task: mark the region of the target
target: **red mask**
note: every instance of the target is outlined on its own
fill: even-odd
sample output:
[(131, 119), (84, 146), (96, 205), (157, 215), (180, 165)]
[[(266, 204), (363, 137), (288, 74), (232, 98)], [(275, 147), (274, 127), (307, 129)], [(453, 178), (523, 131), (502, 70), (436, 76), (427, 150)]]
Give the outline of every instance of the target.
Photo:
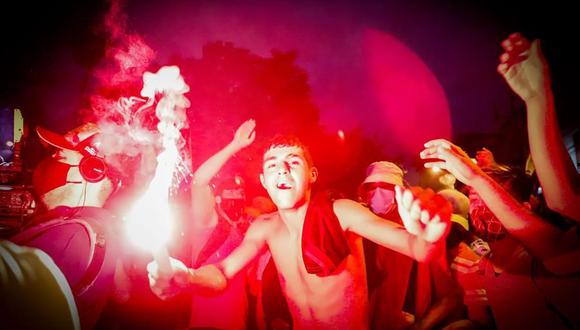
[(68, 173), (71, 167), (75, 167), (79, 165), (71, 165), (58, 161), (51, 157), (47, 157), (40, 162), (34, 171), (32, 181), (34, 189), (39, 196), (41, 196), (50, 191), (59, 187), (63, 186), (68, 183), (82, 183), (80, 182), (73, 182), (67, 180)]

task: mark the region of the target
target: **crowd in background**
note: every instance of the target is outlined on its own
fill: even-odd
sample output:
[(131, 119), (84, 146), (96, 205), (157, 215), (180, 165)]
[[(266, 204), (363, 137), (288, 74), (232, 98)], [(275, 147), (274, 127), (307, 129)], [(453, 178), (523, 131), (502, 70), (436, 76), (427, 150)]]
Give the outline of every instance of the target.
[[(368, 305), (366, 323), (372, 329), (575, 329), (580, 327), (580, 319), (575, 311), (580, 295), (580, 177), (564, 146), (557, 123), (548, 65), (542, 53), (539, 40), (529, 41), (517, 33), (502, 42), (503, 50), (498, 71), (510, 87), (525, 102), (530, 154), (528, 164), (500, 164), (485, 146), (474, 155), (469, 155), (451, 141), (440, 139), (425, 141), (425, 149), (418, 155), (425, 167), (422, 173), (436, 179), (422, 182), (407, 182), (405, 167), (391, 159), (377, 159), (369, 164), (363, 181), (344, 192), (377, 216), (413, 233), (401, 204), (409, 204), (408, 210), (425, 227), (433, 222), (428, 205), (445, 200), (451, 211), (443, 249), (427, 261), (408, 256), (364, 238), (364, 255)], [(157, 286), (160, 277), (150, 264), (151, 257), (125, 244), (119, 218), (107, 209), (114, 197), (122, 200), (122, 183), (125, 176), (96, 155), (92, 142), (100, 128), (86, 124), (61, 136), (39, 127), (36, 131), (41, 140), (57, 151), (36, 167), (32, 182), (42, 210), (22, 231), (2, 242), (2, 323), (19, 328), (36, 327), (43, 322), (53, 328), (112, 329), (142, 328), (289, 329), (296, 326), (297, 319), (285, 295), (284, 286), (271, 251), (265, 251), (235, 276), (227, 278), (227, 285), (217, 294), (207, 294), (185, 279), (172, 278), (163, 287)], [(179, 201), (180, 236), (170, 246), (171, 256), (183, 261), (173, 266), (187, 274), (222, 261), (241, 244), (253, 222), (276, 211), (278, 204), (262, 191), (246, 186), (245, 170), (237, 172), (224, 166), (252, 143), (260, 131), (259, 121), (247, 120), (239, 126), (230, 142), (196, 167)], [(423, 205), (415, 210), (397, 186), (413, 191), (413, 185), (429, 189), (414, 196), (421, 196)], [(55, 309), (46, 314), (46, 307), (31, 304), (45, 287)], [(48, 293), (57, 282), (64, 289)], [(221, 277), (208, 275), (212, 282)], [(326, 193), (315, 189), (314, 195)]]

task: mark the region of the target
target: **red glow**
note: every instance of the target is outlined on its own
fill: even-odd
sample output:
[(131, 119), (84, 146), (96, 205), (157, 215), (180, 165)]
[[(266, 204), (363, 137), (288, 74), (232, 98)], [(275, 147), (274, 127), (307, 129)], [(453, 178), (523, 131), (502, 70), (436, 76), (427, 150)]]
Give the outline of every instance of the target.
[(363, 46), (366, 57), (365, 61), (377, 102), (381, 105), (384, 130), (388, 132), (393, 143), (397, 144), (407, 153), (415, 155), (422, 149), (423, 143), (433, 138), (449, 138), (451, 134), (451, 123), (448, 103), (443, 89), (435, 76), (421, 59), (410, 49), (391, 35), (374, 30), (366, 30), (363, 39)]
[(343, 130), (338, 130), (337, 134), (340, 140), (344, 141), (345, 139), (345, 135)]

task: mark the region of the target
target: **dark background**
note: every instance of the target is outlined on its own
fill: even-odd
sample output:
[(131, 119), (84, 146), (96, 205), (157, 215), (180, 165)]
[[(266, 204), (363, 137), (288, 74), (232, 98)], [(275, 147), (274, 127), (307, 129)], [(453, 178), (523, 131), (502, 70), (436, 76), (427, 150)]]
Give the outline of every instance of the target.
[[(488, 1), (477, 4), (455, 1), (412, 1), (401, 4), (384, 1), (244, 1), (128, 1), (122, 6), (127, 16), (127, 31), (141, 35), (158, 54), (155, 65), (170, 63), (175, 56), (200, 58), (201, 49), (209, 41), (225, 41), (263, 57), (268, 57), (267, 50), (277, 48), (284, 52), (295, 52), (295, 65), (304, 71), (312, 93), (311, 121), (303, 124), (324, 130), (332, 136), (339, 128), (359, 140), (348, 148), (362, 148), (355, 153), (347, 153), (343, 159), (361, 163), (332, 177), (327, 181), (339, 180), (349, 173), (358, 173), (352, 182), (360, 179), (369, 161), (387, 157), (405, 164), (409, 170), (415, 165), (413, 157), (393, 143), (383, 119), (376, 120), (378, 106), (356, 92), (356, 73), (364, 64), (347, 63), (366, 58), (344, 50), (357, 49), (357, 44), (343, 38), (351, 36), (349, 29), (362, 27), (393, 36), (415, 53), (438, 80), (449, 106), (450, 131), (446, 135), (472, 153), (484, 146), (492, 150), (499, 162), (521, 165), (527, 155), (527, 141), (523, 105), (494, 70), (501, 50), (499, 43), (512, 32), (519, 31), (530, 38), (540, 38), (551, 69), (560, 125), (565, 134), (570, 134), (579, 128), (576, 94), (579, 67), (574, 51), (577, 38), (573, 31), (578, 19), (570, 5), (560, 1), (543, 2), (533, 5), (526, 1)], [(41, 124), (61, 133), (73, 127), (82, 119), (76, 114), (83, 103), (81, 96), (89, 90), (94, 69), (102, 63), (110, 34), (101, 24), (110, 4), (105, 1), (63, 1), (51, 3), (30, 1), (2, 3), (0, 26), (1, 53), (0, 70), (0, 106), (20, 108), (29, 127)], [(216, 147), (229, 139), (233, 130), (243, 118), (234, 117), (223, 138), (218, 137), (214, 145), (198, 153), (200, 159), (214, 152)], [(308, 50), (319, 34), (320, 44), (339, 45), (315, 59)], [(345, 80), (345, 87), (334, 94), (323, 88), (331, 80)], [(334, 98), (342, 102), (342, 112), (326, 107), (324, 102)], [(428, 127), (409, 127), (410, 134)], [(220, 29), (237, 32), (232, 34), (220, 33)], [(30, 164), (36, 160), (37, 152), (32, 153)], [(296, 22), (305, 22), (298, 32)], [(369, 146), (381, 150), (368, 153)], [(291, 35), (285, 33), (285, 28), (293, 30)], [(239, 28), (256, 23), (246, 30)], [(354, 155), (366, 154), (353, 160)], [(29, 137), (33, 145), (36, 137)]]

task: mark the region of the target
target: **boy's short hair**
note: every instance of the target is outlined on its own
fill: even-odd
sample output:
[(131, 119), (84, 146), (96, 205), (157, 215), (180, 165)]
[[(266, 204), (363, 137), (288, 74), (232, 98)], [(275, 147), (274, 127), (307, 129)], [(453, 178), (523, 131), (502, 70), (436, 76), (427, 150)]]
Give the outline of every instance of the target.
[(291, 135), (277, 135), (270, 139), (263, 151), (262, 156), (269, 150), (273, 148), (288, 147), (297, 147), (302, 149), (305, 159), (310, 168), (314, 166), (314, 164), (309, 149), (297, 136)]

